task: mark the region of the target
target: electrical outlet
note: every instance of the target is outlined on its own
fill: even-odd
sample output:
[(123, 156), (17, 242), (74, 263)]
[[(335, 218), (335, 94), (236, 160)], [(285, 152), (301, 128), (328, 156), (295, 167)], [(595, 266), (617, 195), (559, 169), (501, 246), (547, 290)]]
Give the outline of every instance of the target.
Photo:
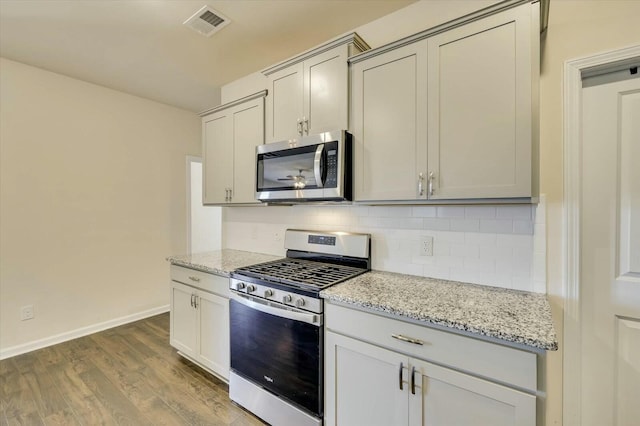
[(34, 309), (33, 305), (26, 305), (21, 308), (21, 320), (23, 321), (27, 320), (35, 318), (34, 317)]
[(420, 238), (419, 247), (419, 255), (422, 256), (433, 256), (433, 237), (431, 236), (423, 236)]

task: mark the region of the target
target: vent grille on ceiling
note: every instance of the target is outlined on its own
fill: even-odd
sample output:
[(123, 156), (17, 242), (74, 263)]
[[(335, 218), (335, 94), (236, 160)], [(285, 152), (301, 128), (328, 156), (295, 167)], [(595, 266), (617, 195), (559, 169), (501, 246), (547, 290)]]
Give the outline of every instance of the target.
[(185, 25), (203, 35), (209, 37), (227, 25), (231, 22), (228, 18), (208, 6), (204, 6), (184, 22)]

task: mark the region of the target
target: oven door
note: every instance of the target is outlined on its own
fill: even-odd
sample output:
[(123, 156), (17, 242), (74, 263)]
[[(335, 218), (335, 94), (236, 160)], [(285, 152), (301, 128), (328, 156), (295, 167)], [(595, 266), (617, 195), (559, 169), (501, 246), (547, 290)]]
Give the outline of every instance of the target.
[(230, 303), (230, 354), (231, 370), (293, 404), (305, 409), (318, 417), (322, 416), (323, 396), (322, 377), (323, 369), (322, 354), (323, 350), (322, 315), (310, 313), (275, 303), (232, 292)]

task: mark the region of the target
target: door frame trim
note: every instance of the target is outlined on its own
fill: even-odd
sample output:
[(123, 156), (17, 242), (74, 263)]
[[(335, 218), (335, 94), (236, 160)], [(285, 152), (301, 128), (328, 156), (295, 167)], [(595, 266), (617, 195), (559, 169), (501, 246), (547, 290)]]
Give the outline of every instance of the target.
[(563, 106), (563, 154), (564, 184), (563, 207), (563, 268), (564, 308), (563, 326), (564, 330), (563, 375), (563, 426), (579, 426), (581, 422), (581, 371), (582, 361), (581, 348), (580, 251), (581, 236), (580, 232), (581, 184), (582, 135), (581, 130), (582, 120), (582, 71), (596, 67), (605, 68), (612, 63), (640, 56), (640, 44), (567, 61), (564, 65)]

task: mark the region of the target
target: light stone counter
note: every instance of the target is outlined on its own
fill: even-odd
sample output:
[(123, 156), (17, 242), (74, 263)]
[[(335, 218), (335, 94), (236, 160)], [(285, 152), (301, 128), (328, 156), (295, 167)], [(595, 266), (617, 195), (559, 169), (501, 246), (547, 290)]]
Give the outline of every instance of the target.
[(232, 271), (238, 268), (250, 265), (276, 260), (283, 257), (237, 250), (225, 249), (216, 251), (168, 257), (167, 259), (171, 264), (185, 267), (205, 272), (228, 277)]
[(551, 310), (546, 295), (472, 284), (376, 271), (372, 271), (324, 290), (320, 293), (322, 297), (330, 301), (346, 304), (372, 312), (380, 312), (401, 319), (458, 330), (465, 334), (478, 335), (545, 350), (557, 350), (557, 339), (551, 316)]

